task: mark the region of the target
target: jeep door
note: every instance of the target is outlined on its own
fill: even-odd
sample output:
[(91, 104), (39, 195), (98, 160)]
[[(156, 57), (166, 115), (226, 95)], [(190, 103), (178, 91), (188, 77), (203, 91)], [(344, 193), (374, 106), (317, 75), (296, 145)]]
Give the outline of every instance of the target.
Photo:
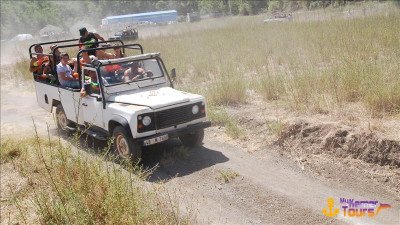
[[(101, 128), (105, 128), (105, 124), (103, 121), (103, 106), (101, 97), (100, 88), (96, 89), (96, 83), (99, 84), (92, 78), (98, 78), (98, 74), (94, 68), (83, 67), (82, 72), (82, 84), (86, 84), (90, 88), (92, 93), (88, 93), (82, 98), (81, 103), (81, 111), (83, 115), (84, 122)], [(86, 79), (85, 77), (86, 74)]]
[(80, 91), (79, 89), (75, 89), (60, 87), (58, 87), (59, 96), (61, 103), (66, 115), (67, 119), (79, 124), (82, 124), (82, 120), (83, 118), (80, 112), (80, 103), (81, 105)]

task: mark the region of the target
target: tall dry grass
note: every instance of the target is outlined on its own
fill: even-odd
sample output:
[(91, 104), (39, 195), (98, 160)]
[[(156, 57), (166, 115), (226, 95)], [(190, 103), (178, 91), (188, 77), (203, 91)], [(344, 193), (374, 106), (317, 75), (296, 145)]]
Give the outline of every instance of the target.
[[(162, 224), (187, 224), (191, 221), (188, 216), (180, 214), (178, 205), (174, 198), (161, 187), (147, 185), (143, 180), (149, 172), (127, 162), (122, 162), (118, 165), (107, 161), (102, 157), (93, 156), (72, 150), (70, 146), (63, 145), (59, 140), (48, 137), (44, 139), (37, 136), (20, 139), (14, 138), (2, 139), (0, 148), (1, 164), (11, 163), (21, 176), (28, 180), (27, 187), (18, 187), (26, 191), (13, 193), (13, 200), (5, 201), (1, 204), (17, 204), (21, 220), (26, 224)], [(18, 203), (25, 202), (24, 198), (32, 198), (35, 212), (25, 211), (31, 207)], [(31, 220), (33, 214), (37, 214), (38, 221)]]
[[(362, 102), (373, 116), (392, 115), (400, 112), (400, 34), (400, 9), (390, 2), (380, 6), (374, 15), (359, 15), (354, 18), (343, 17), (344, 12), (339, 9), (326, 9), (323, 13), (329, 13), (329, 17), (319, 21), (311, 16), (308, 21), (305, 13), (295, 15), (293, 22), (271, 23), (263, 23), (264, 16), (232, 17), (205, 20), (191, 24), (186, 23), (157, 27), (143, 31), (145, 39), (139, 41), (144, 47), (146, 52), (160, 52), (168, 68), (176, 67), (178, 73), (177, 88), (206, 95), (209, 105), (220, 106), (245, 103), (249, 101), (248, 93), (254, 90), (267, 101), (279, 101), (296, 110), (310, 110), (314, 112), (328, 113), (337, 107), (346, 107), (347, 102)], [(21, 62), (15, 65), (13, 76), (27, 78), (27, 68)], [(366, 13), (374, 11), (374, 4), (368, 5)]]
[[(262, 23), (262, 16), (231, 18), (230, 22), (218, 29), (189, 30), (176, 36), (155, 37), (141, 41), (147, 51), (161, 51), (167, 66), (178, 68), (178, 87), (207, 95), (210, 103), (216, 105), (236, 104), (248, 101), (247, 90), (255, 90), (267, 101), (279, 100), (296, 109), (305, 109), (326, 111), (335, 107), (341, 107), (348, 102), (362, 102), (375, 115), (399, 113), (400, 107), (400, 62), (400, 31), (400, 10), (396, 8), (386, 10), (385, 14), (348, 19), (296, 22), (296, 18), (291, 23)], [(208, 23), (211, 28), (213, 21), (203, 21), (199, 23)], [(181, 28), (176, 24), (176, 29)]]

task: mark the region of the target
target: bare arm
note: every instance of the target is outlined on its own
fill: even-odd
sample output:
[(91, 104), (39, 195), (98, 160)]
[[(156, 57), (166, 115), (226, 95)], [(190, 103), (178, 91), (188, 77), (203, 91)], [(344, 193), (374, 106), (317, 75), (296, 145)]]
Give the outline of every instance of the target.
[(114, 54), (105, 52), (104, 50), (96, 50), (96, 55), (98, 59), (111, 59), (115, 58)]
[(138, 68), (138, 74), (133, 77), (132, 80), (133, 81), (137, 81), (135, 80), (141, 79), (143, 78), (145, 74), (145, 70), (141, 68)]
[(73, 73), (77, 73), (78, 67), (78, 62), (76, 58), (75, 59), (73, 62), (74, 66)]
[(125, 82), (129, 82), (130, 81), (129, 76), (131, 73), (131, 69), (130, 68), (126, 70), (125, 69), (124, 76), (124, 80)]
[(141, 76), (142, 75), (145, 73), (145, 70), (142, 68), (138, 68), (138, 72)]
[(59, 78), (61, 76), (63, 80), (69, 81), (73, 81), (78, 79), (74, 79), (76, 78), (66, 76), (66, 73), (64, 72), (58, 72)]
[(49, 63), (47, 64), (46, 65), (43, 70), (43, 75), (51, 73), (52, 67), (51, 69), (52, 65), (53, 64)]
[(94, 33), (95, 37), (100, 40), (105, 41), (105, 39), (103, 37), (96, 33)]

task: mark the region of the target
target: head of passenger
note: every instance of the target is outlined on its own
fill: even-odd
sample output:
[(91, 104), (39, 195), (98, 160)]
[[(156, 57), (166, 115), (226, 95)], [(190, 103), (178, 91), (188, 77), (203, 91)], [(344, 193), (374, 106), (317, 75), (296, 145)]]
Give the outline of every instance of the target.
[(121, 52), (121, 48), (118, 46), (114, 46), (113, 49), (116, 53), (119, 52)]
[(85, 38), (85, 36), (86, 38), (89, 33), (85, 27), (83, 27), (79, 29), (80, 35), (80, 36)]
[(68, 64), (69, 58), (69, 57), (68, 53), (62, 52), (60, 55), (60, 59), (61, 63), (65, 65)]
[(55, 50), (56, 48), (55, 53), (56, 55), (60, 55), (60, 53), (59, 48), (58, 48), (56, 49), (57, 46), (58, 47), (56, 44), (54, 44), (50, 46), (51, 52), (52, 54), (54, 50), (54, 48)]
[(137, 70), (139, 67), (139, 62), (138, 61), (134, 61), (133, 63), (132, 61), (131, 67), (133, 70)]
[(95, 71), (89, 70), (88, 72), (88, 76), (91, 78), (92, 82), (97, 82), (97, 78), (96, 73)]
[(34, 49), (36, 53), (43, 53), (43, 49), (41, 45), (35, 45)]
[(124, 55), (121, 50), (121, 47), (119, 46), (115, 46), (113, 47), (115, 58), (123, 58), (124, 56)]

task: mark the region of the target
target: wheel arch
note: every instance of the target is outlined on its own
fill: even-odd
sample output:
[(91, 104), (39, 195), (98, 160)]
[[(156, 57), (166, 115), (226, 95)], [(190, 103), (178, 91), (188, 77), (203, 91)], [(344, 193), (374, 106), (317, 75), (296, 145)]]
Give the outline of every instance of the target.
[(109, 120), (108, 125), (108, 131), (111, 136), (113, 134), (113, 130), (118, 126), (122, 126), (126, 131), (128, 135), (132, 136), (132, 133), (128, 122), (126, 118), (119, 116), (114, 116)]
[(52, 106), (50, 110), (52, 110), (50, 112), (52, 113), (53, 112), (53, 108), (58, 106), (58, 105), (62, 103), (58, 100), (53, 99), (52, 102)]

